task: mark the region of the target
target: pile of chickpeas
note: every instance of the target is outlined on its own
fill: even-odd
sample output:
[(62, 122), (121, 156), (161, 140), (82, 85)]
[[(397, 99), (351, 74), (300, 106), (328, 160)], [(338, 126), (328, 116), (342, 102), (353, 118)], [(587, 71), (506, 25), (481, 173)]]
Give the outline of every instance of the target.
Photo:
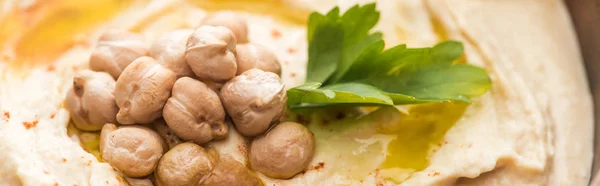
[[(305, 126), (292, 122), (278, 122), (285, 109), (287, 99), (284, 85), (280, 79), (281, 67), (274, 53), (260, 45), (247, 42), (247, 24), (244, 18), (232, 12), (217, 12), (204, 19), (198, 28), (176, 30), (165, 34), (154, 40), (151, 46), (146, 45), (142, 36), (125, 31), (111, 30), (102, 35), (89, 60), (90, 69), (77, 72), (66, 98), (66, 106), (76, 127), (86, 131), (100, 131), (100, 150), (102, 159), (124, 175), (133, 178), (144, 178), (152, 175), (155, 185), (258, 185), (262, 184), (253, 171), (259, 172), (271, 178), (288, 179), (305, 170), (312, 159), (315, 147), (314, 136)], [(207, 146), (208, 142), (226, 139), (230, 130), (235, 130), (251, 142), (248, 154), (249, 168), (232, 157)]]

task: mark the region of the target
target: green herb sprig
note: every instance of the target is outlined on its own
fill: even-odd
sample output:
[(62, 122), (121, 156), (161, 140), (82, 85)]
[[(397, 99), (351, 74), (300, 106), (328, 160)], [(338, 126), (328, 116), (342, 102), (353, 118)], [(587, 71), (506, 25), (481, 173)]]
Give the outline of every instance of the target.
[(288, 106), (293, 109), (298, 108), (331, 106), (338, 105), (358, 106), (375, 105), (392, 105), (456, 101), (470, 103), (470, 98), (484, 94), (491, 87), (491, 81), (487, 73), (484, 69), (472, 65), (454, 62), (463, 54), (463, 44), (455, 41), (448, 41), (440, 43), (430, 48), (408, 48), (404, 45), (400, 45), (384, 50), (385, 43), (380, 32), (369, 33), (379, 20), (380, 13), (376, 10), (375, 2), (363, 6), (355, 5), (341, 15), (338, 7), (334, 8), (325, 15), (315, 12), (310, 15), (308, 22), (308, 39), (309, 45), (306, 83), (288, 90)]

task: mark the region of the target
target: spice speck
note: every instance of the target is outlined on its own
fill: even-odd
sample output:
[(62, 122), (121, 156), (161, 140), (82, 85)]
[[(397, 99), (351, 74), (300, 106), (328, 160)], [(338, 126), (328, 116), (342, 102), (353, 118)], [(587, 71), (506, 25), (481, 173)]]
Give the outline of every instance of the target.
[(4, 111), (3, 116), (4, 114), (4, 118), (8, 121), (10, 118), (10, 113), (8, 111)]
[(325, 164), (324, 162), (318, 162), (318, 164), (312, 168), (315, 170), (318, 170), (324, 168)]
[(37, 120), (30, 122), (24, 122), (22, 123), (27, 130), (31, 128), (36, 127), (39, 121)]
[(281, 32), (276, 29), (273, 29), (271, 32), (272, 37), (276, 39), (281, 37), (282, 33), (281, 35)]
[(56, 68), (54, 64), (51, 64), (47, 66), (46, 70), (50, 72), (54, 71)]
[(293, 48), (288, 48), (287, 52), (290, 54), (292, 54), (296, 52), (297, 51)]

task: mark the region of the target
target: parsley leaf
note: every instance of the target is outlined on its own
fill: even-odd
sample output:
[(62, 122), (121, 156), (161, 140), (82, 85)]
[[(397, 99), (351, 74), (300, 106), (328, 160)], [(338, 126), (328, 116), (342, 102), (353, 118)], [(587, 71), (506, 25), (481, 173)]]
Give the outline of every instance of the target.
[(358, 82), (368, 84), (390, 93), (399, 94), (414, 97), (416, 100), (399, 100), (393, 102), (396, 104), (403, 104), (429, 102), (458, 101), (468, 103), (470, 102), (469, 97), (479, 96), (486, 92), (490, 87), (491, 82), (486, 71), (478, 67), (466, 64), (455, 63), (453, 62), (463, 54), (463, 47), (461, 43), (454, 41), (447, 41), (430, 48), (408, 49), (404, 44), (385, 51), (378, 56), (374, 56), (368, 60), (356, 61), (352, 67), (340, 82)]
[(455, 62), (463, 53), (464, 48), (461, 42), (447, 41), (430, 48), (409, 48), (405, 45), (399, 45), (383, 51), (385, 45), (380, 32), (369, 33), (379, 19), (379, 14), (374, 3), (361, 6), (354, 6), (340, 16), (337, 6), (325, 15), (314, 13), (310, 15), (308, 27), (309, 49), (309, 59), (307, 69), (307, 83), (303, 85), (288, 90), (288, 106), (292, 108), (317, 107), (335, 105), (348, 105), (352, 106), (371, 105), (390, 105), (456, 101), (470, 103), (470, 97), (479, 96), (487, 92), (491, 85), (491, 81), (487, 73), (484, 69), (472, 65)]
[(287, 91), (288, 99), (288, 104), (290, 108), (307, 107), (314, 107), (327, 106), (333, 104), (350, 104), (354, 106), (359, 105), (393, 105), (392, 99), (380, 90), (372, 86), (364, 84), (356, 83), (338, 84), (330, 86), (322, 87), (320, 83), (312, 82), (314, 83), (307, 83), (289, 90)]
[(365, 49), (374, 45), (383, 47), (382, 34), (378, 32), (370, 34), (368, 33), (375, 25), (379, 19), (379, 13), (375, 8), (375, 4), (371, 3), (364, 6), (353, 6), (341, 16), (339, 14), (339, 8), (334, 8), (325, 15), (314, 12), (309, 17), (308, 31), (309, 49), (309, 58), (307, 68), (307, 82), (316, 82), (325, 83), (330, 77), (335, 81), (341, 78), (352, 64), (361, 54)]
[(490, 87), (490, 80), (485, 70), (468, 64), (454, 64), (444, 67), (437, 66), (425, 67), (419, 69), (408, 71), (398, 74), (384, 74), (359, 81), (357, 82), (365, 83), (379, 88), (383, 91), (417, 98), (413, 100), (394, 100), (394, 104), (405, 104), (431, 102), (459, 101), (461, 102), (470, 103), (470, 97), (478, 96), (484, 94)]

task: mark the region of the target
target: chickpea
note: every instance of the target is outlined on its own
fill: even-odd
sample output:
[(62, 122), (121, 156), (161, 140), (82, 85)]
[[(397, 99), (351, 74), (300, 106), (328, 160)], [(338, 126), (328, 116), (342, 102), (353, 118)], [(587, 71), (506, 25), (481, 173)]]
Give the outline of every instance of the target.
[(160, 186), (200, 186), (207, 180), (215, 166), (216, 159), (202, 147), (194, 143), (186, 142), (187, 143), (182, 143), (169, 150), (159, 161), (155, 174), (156, 183)]
[(256, 44), (242, 44), (237, 46), (237, 64), (238, 68), (237, 73), (239, 75), (248, 70), (255, 68), (257, 68), (267, 72), (272, 72), (278, 75), (281, 75), (281, 66), (275, 54), (264, 46)]
[(256, 175), (241, 163), (237, 161), (233, 158), (229, 156), (221, 156), (212, 172), (211, 176), (204, 182), (204, 186), (217, 186), (226, 185), (249, 186), (257, 186), (262, 185), (261, 181), (257, 177)]
[(100, 140), (100, 148), (102, 159), (120, 171), (125, 175), (129, 177), (142, 177), (147, 176), (154, 171), (160, 158), (164, 150), (161, 137), (155, 132), (145, 127), (136, 125), (119, 127), (113, 124), (107, 124), (102, 128)]
[(248, 42), (247, 33), (248, 35), (247, 21), (241, 16), (233, 12), (229, 11), (220, 11), (222, 12), (217, 12), (213, 14), (206, 17), (202, 22), (203, 25), (219, 26), (223, 26), (229, 28), (233, 33), (238, 43), (244, 43)]
[(172, 97), (169, 98), (163, 110), (163, 116), (167, 124), (173, 131), (176, 135), (185, 140), (189, 140), (199, 144), (205, 143), (215, 139), (221, 139), (226, 137), (228, 128), (224, 121), (225, 119), (225, 113), (218, 95), (212, 90), (200, 81), (188, 77), (184, 77), (177, 80), (173, 86)]
[(301, 172), (306, 169), (314, 154), (315, 145), (314, 136), (307, 128), (300, 124), (292, 122), (285, 122), (277, 125), (271, 130), (264, 135), (254, 139), (251, 145), (249, 159), (252, 169), (262, 173), (271, 178), (284, 179), (288, 179)]
[(285, 88), (280, 78), (276, 74), (269, 72), (265, 72), (259, 69), (251, 69), (234, 78), (225, 84), (221, 90), (220, 97), (227, 112), (232, 119), (238, 131), (245, 136), (250, 137), (259, 135), (263, 133), (270, 127), (271, 123), (278, 121), (284, 110), (287, 99)]
[(171, 90), (176, 79), (175, 73), (170, 70), (165, 68), (160, 65), (152, 58), (143, 56), (137, 59), (123, 71), (122, 75), (116, 82), (116, 87), (114, 93), (115, 99), (120, 109), (117, 115), (117, 121), (122, 124), (149, 123), (161, 117), (162, 115), (162, 109), (170, 95)]
[(72, 118), (76, 127), (82, 130), (89, 131), (96, 131), (101, 129), (105, 123), (116, 123), (116, 116), (118, 109), (115, 99), (112, 93), (115, 88), (115, 81), (108, 73), (100, 72), (94, 72), (87, 69), (76, 74), (73, 81), (73, 86), (67, 93), (66, 100), (66, 107), (71, 113)]
[(143, 38), (140, 35), (125, 31), (119, 30), (109, 30), (100, 37), (96, 47), (92, 53), (89, 62), (90, 69), (96, 71), (101, 71), (109, 73), (113, 78), (117, 79), (125, 68), (134, 60), (139, 57), (147, 55), (149, 49)]
[(150, 56), (156, 59), (160, 64), (176, 73), (177, 77), (193, 77), (194, 74), (189, 66), (186, 62), (185, 57), (186, 44), (188, 39), (193, 31), (192, 29), (181, 29), (179, 30), (171, 31), (161, 36), (154, 41), (150, 48)]
[(209, 80), (217, 83), (224, 82), (232, 78), (236, 75), (237, 69), (235, 54), (236, 40), (231, 31), (225, 27), (201, 26), (192, 33), (187, 43), (185, 57), (185, 58), (189, 66), (197, 77), (203, 80)]

